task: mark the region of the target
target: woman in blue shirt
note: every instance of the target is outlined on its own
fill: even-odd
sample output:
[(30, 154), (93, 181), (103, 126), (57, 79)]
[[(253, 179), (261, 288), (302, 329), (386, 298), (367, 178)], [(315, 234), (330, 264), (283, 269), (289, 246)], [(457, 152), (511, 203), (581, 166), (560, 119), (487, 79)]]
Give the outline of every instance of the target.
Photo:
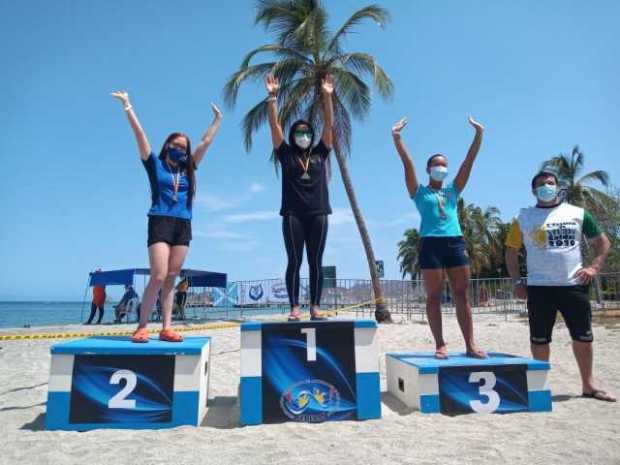
[(408, 124), (405, 117), (393, 126), (392, 131), (394, 143), (403, 163), (407, 188), (420, 213), (421, 221), (419, 261), (427, 296), (426, 310), (430, 325), (436, 344), (435, 356), (440, 359), (448, 358), (447, 345), (443, 338), (441, 310), (441, 297), (445, 271), (449, 279), (456, 306), (457, 317), (465, 342), (467, 355), (481, 359), (487, 355), (478, 347), (474, 340), (472, 315), (468, 292), (470, 273), (469, 262), (460, 225), (458, 221), (457, 206), (458, 198), (466, 184), (480, 147), (484, 129), (482, 125), (470, 117), (468, 122), (475, 128), (475, 136), (467, 155), (453, 182), (443, 185), (448, 172), (448, 160), (444, 154), (434, 154), (427, 160), (426, 171), (430, 177), (428, 186), (419, 184), (411, 158), (401, 136), (401, 130)]
[(131, 105), (126, 91), (112, 92), (112, 96), (121, 101), (136, 139), (141, 159), (147, 172), (151, 190), (151, 207), (148, 213), (148, 244), (150, 267), (150, 279), (144, 293), (139, 325), (132, 337), (133, 342), (145, 343), (149, 341), (147, 324), (159, 291), (162, 290), (162, 299), (163, 327), (159, 335), (160, 340), (179, 343), (183, 338), (171, 328), (174, 283), (179, 274), (188, 251), (191, 238), (192, 203), (195, 192), (195, 171), (205, 155), (217, 132), (221, 123), (222, 115), (218, 107), (211, 103), (215, 118), (192, 154), (189, 138), (184, 134), (176, 132), (166, 138), (159, 155), (155, 155)]

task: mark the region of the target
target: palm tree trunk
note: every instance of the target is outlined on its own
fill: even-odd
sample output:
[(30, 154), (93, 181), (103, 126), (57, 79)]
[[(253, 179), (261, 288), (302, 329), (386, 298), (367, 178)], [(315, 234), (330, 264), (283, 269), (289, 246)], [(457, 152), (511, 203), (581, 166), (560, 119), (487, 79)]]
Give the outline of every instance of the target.
[(357, 201), (348, 170), (345, 157), (342, 153), (336, 141), (334, 141), (335, 157), (338, 163), (344, 185), (350, 204), (361, 238), (366, 253), (375, 300), (375, 318), (377, 322), (391, 322), (391, 315), (384, 302), (383, 290), (377, 272), (374, 253), (366, 225)]

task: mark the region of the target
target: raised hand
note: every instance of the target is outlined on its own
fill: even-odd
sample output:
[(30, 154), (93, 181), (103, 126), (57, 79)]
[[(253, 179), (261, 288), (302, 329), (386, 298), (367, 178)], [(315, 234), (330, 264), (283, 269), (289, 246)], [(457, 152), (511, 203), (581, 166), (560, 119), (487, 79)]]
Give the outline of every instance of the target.
[(477, 130), (475, 131), (484, 131), (484, 126), (478, 122), (471, 116), (469, 116), (468, 120), (471, 125)]
[(125, 107), (129, 105), (129, 97), (127, 92), (125, 91), (116, 91), (111, 93), (111, 97), (112, 96), (121, 102)]
[(265, 79), (265, 82), (266, 88), (269, 94), (273, 94), (274, 95), (278, 93), (280, 87), (279, 82), (272, 74), (268, 74)]
[(321, 89), (324, 94), (326, 94), (330, 95), (333, 93), (334, 89), (334, 82), (332, 74), (328, 74), (322, 79), (321, 84)]
[(396, 123), (394, 125), (392, 128), (392, 132), (393, 136), (395, 136), (400, 137), (400, 133), (401, 131), (408, 123), (407, 117), (404, 117), (401, 119)]
[(211, 107), (214, 114), (215, 121), (216, 120), (221, 120), (222, 118), (222, 113), (220, 109), (218, 108), (216, 104), (212, 103), (211, 102)]

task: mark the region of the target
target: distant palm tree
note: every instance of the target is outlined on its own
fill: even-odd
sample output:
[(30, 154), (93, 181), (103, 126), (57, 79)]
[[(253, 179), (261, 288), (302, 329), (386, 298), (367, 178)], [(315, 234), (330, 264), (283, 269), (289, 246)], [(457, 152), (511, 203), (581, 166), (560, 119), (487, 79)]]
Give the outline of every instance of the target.
[(609, 201), (609, 196), (604, 192), (587, 184), (593, 182), (598, 182), (606, 188), (609, 187), (609, 174), (603, 170), (596, 170), (581, 176), (580, 175), (583, 170), (585, 155), (580, 151), (578, 146), (574, 146), (570, 155), (566, 154), (560, 154), (544, 162), (542, 167), (555, 169), (558, 174), (559, 180), (566, 194), (565, 200), (572, 204), (589, 209), (596, 213), (600, 214), (604, 212), (604, 204)]
[(420, 271), (419, 256), (419, 250), (421, 238), (417, 229), (412, 228), (405, 231), (403, 240), (399, 241), (398, 246), (398, 260), (403, 279), (408, 274), (412, 280), (415, 280)]
[(463, 236), (466, 244), (466, 249), (469, 256), (471, 272), (473, 276), (479, 276), (483, 274), (491, 274), (494, 270), (491, 268), (495, 265), (493, 258), (499, 256), (502, 245), (499, 241), (499, 233), (501, 229), (501, 220), (499, 216), (499, 210), (495, 207), (489, 207), (484, 210), (473, 204), (465, 205), (464, 198), (459, 198), (457, 209), (459, 221), (463, 232)]
[[(370, 5), (355, 12), (339, 29), (332, 33), (327, 26), (328, 15), (319, 0), (262, 0), (257, 2), (256, 24), (261, 24), (276, 35), (276, 42), (258, 47), (247, 54), (238, 70), (229, 78), (224, 90), (226, 102), (231, 108), (235, 104), (240, 87), (244, 82), (261, 80), (271, 72), (280, 82), (278, 100), (280, 125), (285, 128), (300, 117), (310, 121), (318, 134), (322, 126), (321, 115), (321, 80), (328, 74), (333, 75), (335, 83), (333, 136), (335, 153), (345, 188), (366, 254), (376, 302), (375, 316), (379, 321), (390, 320), (390, 314), (383, 301), (383, 294), (375, 263), (375, 258), (365, 222), (358, 204), (346, 162), (351, 149), (351, 118), (362, 119), (368, 114), (371, 104), (370, 88), (363, 78), (371, 78), (380, 95), (385, 99), (392, 94), (393, 84), (374, 57), (363, 52), (344, 52), (342, 40), (366, 19), (383, 26), (389, 18), (389, 12), (377, 5)], [(250, 150), (254, 133), (267, 122), (267, 103), (262, 99), (243, 118), (243, 131), (246, 150)], [(264, 63), (252, 64), (253, 57), (262, 53), (269, 53), (272, 59)]]

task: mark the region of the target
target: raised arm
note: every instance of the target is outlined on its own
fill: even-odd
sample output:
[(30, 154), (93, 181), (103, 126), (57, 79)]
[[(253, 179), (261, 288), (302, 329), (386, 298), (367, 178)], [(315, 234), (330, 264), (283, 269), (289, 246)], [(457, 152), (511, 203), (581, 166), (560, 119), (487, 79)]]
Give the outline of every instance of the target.
[(454, 183), (456, 189), (460, 192), (463, 190), (469, 178), (473, 164), (479, 151), (484, 130), (484, 127), (470, 116), (469, 119), (469, 123), (475, 128), (475, 136), (464, 161), (461, 166), (456, 176)]
[(214, 114), (214, 118), (211, 124), (205, 133), (202, 137), (201, 141), (196, 148), (192, 157), (196, 167), (201, 161), (205, 155), (209, 146), (211, 144), (217, 133), (221, 124), (222, 114), (219, 108), (213, 103), (210, 104)]
[(404, 117), (395, 124), (392, 128), (392, 134), (395, 146), (403, 164), (405, 175), (406, 185), (411, 197), (415, 196), (418, 189), (418, 181), (416, 175), (414, 166), (409, 153), (403, 142), (401, 135), (401, 130), (406, 126), (408, 122), (406, 117)]
[(322, 81), (321, 89), (322, 95), (322, 99), (323, 121), (324, 121), (322, 137), (322, 141), (325, 146), (329, 148), (333, 147), (333, 121), (334, 117), (333, 112), (333, 105), (332, 96), (334, 88), (332, 75), (328, 74)]
[(122, 103), (136, 140), (139, 150), (140, 156), (142, 160), (147, 160), (151, 152), (151, 147), (146, 135), (140, 124), (131, 104), (129, 100), (128, 93), (125, 91), (119, 91), (111, 93), (111, 95)]
[(278, 120), (277, 95), (279, 88), (279, 82), (273, 75), (269, 74), (266, 78), (265, 83), (268, 94), (267, 100), (268, 110), (268, 116), (270, 128), (271, 129), (272, 141), (274, 149), (278, 149), (284, 140), (284, 137), (282, 129)]

